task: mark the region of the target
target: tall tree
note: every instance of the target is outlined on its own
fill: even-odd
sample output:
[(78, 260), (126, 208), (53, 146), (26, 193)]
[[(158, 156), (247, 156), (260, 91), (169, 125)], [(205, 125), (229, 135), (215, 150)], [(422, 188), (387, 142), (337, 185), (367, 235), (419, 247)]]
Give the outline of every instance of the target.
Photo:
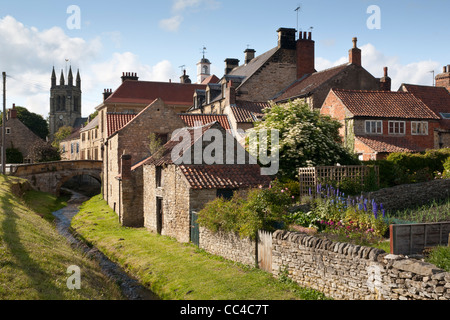
[[(49, 133), (49, 129), (47, 121), (40, 115), (35, 113), (31, 112), (24, 107), (16, 106), (17, 114), (18, 119), (34, 133), (39, 137), (45, 140)], [(0, 117), (0, 124), (2, 120), (2, 117)]]
[(337, 121), (327, 116), (321, 115), (319, 111), (313, 110), (306, 104), (300, 100), (283, 104), (275, 105), (265, 110), (264, 120), (260, 122), (255, 123), (255, 131), (265, 130), (269, 131), (272, 129), (278, 130), (279, 134), (279, 170), (278, 175), (284, 178), (295, 179), (298, 175), (298, 168), (315, 166), (334, 165), (338, 163), (344, 165), (359, 163), (356, 155), (352, 154), (343, 146), (339, 131), (341, 124)]

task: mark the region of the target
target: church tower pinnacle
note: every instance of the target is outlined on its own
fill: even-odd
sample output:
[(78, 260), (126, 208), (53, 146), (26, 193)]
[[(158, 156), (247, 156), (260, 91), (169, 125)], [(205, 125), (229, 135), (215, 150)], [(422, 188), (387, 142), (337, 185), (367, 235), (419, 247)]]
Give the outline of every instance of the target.
[(55, 133), (63, 126), (71, 127), (75, 129), (83, 125), (86, 121), (86, 119), (82, 118), (81, 101), (82, 94), (81, 87), (81, 79), (79, 71), (77, 73), (76, 80), (76, 84), (74, 87), (74, 78), (72, 68), (70, 67), (67, 77), (67, 84), (65, 78), (64, 71), (61, 69), (60, 81), (59, 86), (57, 83), (55, 70), (53, 66), (51, 79), (50, 100), (49, 127), (50, 135), (50, 139), (53, 139)]

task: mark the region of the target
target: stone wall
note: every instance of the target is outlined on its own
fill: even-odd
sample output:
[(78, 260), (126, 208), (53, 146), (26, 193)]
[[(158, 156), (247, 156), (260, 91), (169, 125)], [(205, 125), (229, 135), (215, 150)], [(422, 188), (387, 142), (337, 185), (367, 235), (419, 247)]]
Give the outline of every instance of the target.
[(426, 204), (433, 200), (439, 201), (440, 200), (444, 200), (450, 198), (450, 179), (439, 179), (421, 183), (407, 184), (383, 189), (365, 194), (365, 196), (371, 200), (374, 199), (378, 203), (382, 203), (384, 208), (388, 210), (400, 210), (405, 208), (418, 206)]
[(204, 227), (200, 227), (200, 242), (199, 247), (212, 254), (218, 255), (226, 259), (255, 267), (256, 259), (256, 246), (255, 242), (248, 238), (242, 239), (237, 234), (220, 232), (214, 233)]
[(326, 295), (335, 299), (344, 300), (450, 300), (450, 273), (437, 268), (433, 265), (420, 261), (390, 254), (378, 249), (321, 239), (305, 234), (278, 230), (273, 234), (272, 265), (272, 272), (277, 277), (285, 273), (301, 286), (308, 287), (322, 292)]

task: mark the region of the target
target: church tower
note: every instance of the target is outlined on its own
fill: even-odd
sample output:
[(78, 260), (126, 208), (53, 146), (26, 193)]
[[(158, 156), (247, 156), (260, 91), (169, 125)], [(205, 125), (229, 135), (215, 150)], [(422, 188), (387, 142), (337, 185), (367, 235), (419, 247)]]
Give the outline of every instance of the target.
[(53, 68), (51, 79), (50, 100), (49, 129), (51, 139), (56, 132), (57, 132), (60, 127), (69, 126), (74, 128), (80, 125), (81, 113), (81, 78), (78, 70), (75, 85), (74, 84), (74, 79), (71, 66), (67, 78), (67, 84), (63, 71), (61, 71), (59, 86), (57, 83), (55, 69)]
[(199, 63), (197, 63), (197, 83), (200, 84), (207, 78), (211, 75), (210, 72), (210, 68), (211, 64), (209, 60), (205, 58), (205, 52), (206, 48), (204, 48), (203, 53), (203, 57)]

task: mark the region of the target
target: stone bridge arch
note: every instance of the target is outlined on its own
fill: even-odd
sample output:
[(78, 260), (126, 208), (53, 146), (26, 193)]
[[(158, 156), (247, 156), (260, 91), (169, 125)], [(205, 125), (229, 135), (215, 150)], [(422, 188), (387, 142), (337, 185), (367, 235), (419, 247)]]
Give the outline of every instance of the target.
[(63, 161), (24, 165), (19, 165), (11, 167), (11, 175), (13, 175), (28, 180), (34, 189), (52, 194), (59, 195), (61, 187), (72, 178), (77, 176), (84, 175), (90, 176), (92, 177), (101, 183), (102, 175), (102, 161), (79, 160), (81, 161)]

